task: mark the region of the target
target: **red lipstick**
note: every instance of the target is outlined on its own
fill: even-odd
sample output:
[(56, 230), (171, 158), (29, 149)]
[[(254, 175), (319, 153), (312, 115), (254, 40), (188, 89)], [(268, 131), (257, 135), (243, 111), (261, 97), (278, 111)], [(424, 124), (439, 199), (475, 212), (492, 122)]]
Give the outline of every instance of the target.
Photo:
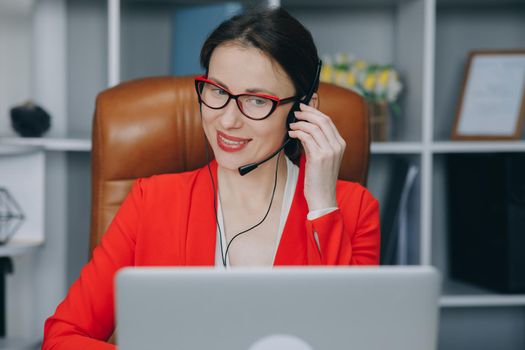
[(223, 151), (230, 152), (236, 152), (242, 150), (248, 143), (251, 139), (242, 138), (231, 136), (217, 130), (217, 144)]

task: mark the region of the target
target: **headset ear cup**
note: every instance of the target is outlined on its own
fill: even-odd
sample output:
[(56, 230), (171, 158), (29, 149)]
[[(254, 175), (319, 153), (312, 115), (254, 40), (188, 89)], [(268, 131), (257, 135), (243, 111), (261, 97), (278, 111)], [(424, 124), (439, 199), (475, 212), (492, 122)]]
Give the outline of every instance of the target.
[[(294, 138), (290, 138), (290, 140), (284, 149), (285, 153), (288, 157), (293, 162), (297, 165), (301, 153), (300, 144), (298, 140)], [(291, 130), (290, 127), (290, 123), (296, 122), (296, 118), (294, 112), (300, 110), (300, 101), (296, 101), (292, 107), (287, 117), (287, 130)], [(286, 135), (288, 138), (290, 136)]]
[(296, 122), (296, 118), (294, 112), (300, 110), (300, 102), (294, 102), (294, 103), (287, 117), (287, 129), (290, 130), (289, 124)]

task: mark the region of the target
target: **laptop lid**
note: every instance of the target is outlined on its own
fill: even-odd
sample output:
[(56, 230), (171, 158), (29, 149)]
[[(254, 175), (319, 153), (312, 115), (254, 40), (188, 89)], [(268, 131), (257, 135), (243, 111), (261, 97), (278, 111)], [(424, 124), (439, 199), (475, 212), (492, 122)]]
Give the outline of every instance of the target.
[(210, 268), (170, 268), (125, 268), (117, 274), (116, 308), (118, 345), (121, 350), (149, 349), (262, 350), (325, 350), (329, 349), (404, 350), (435, 350), (438, 318), (439, 274), (432, 267), (379, 267), (295, 268), (239, 268), (223, 271)]

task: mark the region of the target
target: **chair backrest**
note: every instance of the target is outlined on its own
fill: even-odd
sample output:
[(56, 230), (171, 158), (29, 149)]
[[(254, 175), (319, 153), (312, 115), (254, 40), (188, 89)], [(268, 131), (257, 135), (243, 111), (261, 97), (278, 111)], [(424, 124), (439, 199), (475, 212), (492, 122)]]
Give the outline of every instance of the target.
[[(92, 165), (92, 202), (90, 252), (96, 247), (135, 179), (156, 174), (180, 172), (196, 169), (206, 164), (204, 135), (201, 125), (199, 108), (194, 88), (194, 77), (156, 77), (129, 81), (101, 92), (97, 98), (93, 124)], [(332, 118), (342, 136), (347, 142), (347, 146), (341, 167), (339, 178), (366, 184), (369, 156), (369, 131), (367, 107), (362, 98), (354, 92), (331, 84), (321, 83), (319, 88), (320, 110)]]

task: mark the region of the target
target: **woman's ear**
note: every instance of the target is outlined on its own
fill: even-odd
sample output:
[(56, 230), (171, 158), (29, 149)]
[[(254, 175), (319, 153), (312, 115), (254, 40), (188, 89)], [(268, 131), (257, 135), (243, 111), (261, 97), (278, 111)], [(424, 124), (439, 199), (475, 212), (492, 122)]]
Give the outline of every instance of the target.
[(310, 101), (309, 106), (313, 107), (314, 108), (318, 109), (319, 105), (319, 97), (317, 93), (314, 93)]

